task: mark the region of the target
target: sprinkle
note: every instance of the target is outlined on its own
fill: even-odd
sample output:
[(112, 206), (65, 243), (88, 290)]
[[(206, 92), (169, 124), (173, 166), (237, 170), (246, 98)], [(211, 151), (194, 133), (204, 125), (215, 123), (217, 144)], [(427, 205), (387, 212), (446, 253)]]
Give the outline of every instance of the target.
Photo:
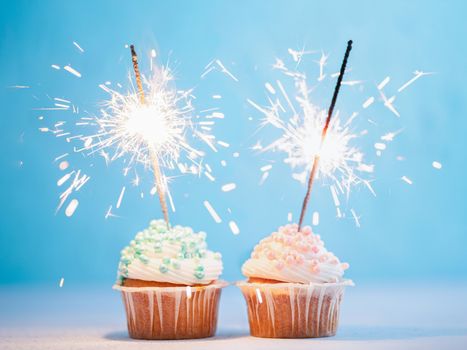
[(312, 224), (315, 226), (319, 225), (319, 212), (315, 211), (314, 213), (313, 211), (312, 220)]
[(60, 68), (61, 67), (55, 64), (53, 64), (50, 66), (54, 69), (59, 70)]
[(150, 54), (152, 58), (155, 58), (157, 55), (156, 51), (154, 50), (156, 49), (151, 49), (151, 50)]
[(69, 67), (68, 65), (64, 67), (65, 70), (74, 75), (78, 77), (79, 78), (81, 77), (81, 73), (80, 73), (76, 70), (70, 66)]
[(71, 217), (74, 213), (79, 204), (78, 200), (77, 199), (73, 199), (68, 205), (66, 209), (65, 210), (65, 215), (69, 217)]
[(288, 222), (292, 222), (292, 214), (290, 211), (287, 216), (287, 218)]
[(201, 271), (196, 271), (198, 272), (195, 272), (194, 276), (198, 279), (200, 280), (204, 278), (205, 277), (205, 273)]
[(373, 105), (374, 99), (375, 101), (374, 97), (371, 97), (369, 98), (364, 102), (362, 106), (364, 109), (368, 108), (372, 103)]
[(192, 295), (192, 290), (191, 286), (186, 286), (186, 295), (187, 299), (191, 299)]
[(225, 160), (221, 160), (221, 162), (220, 162), (223, 167), (226, 167), (227, 164)]
[(213, 95), (212, 98), (215, 99), (220, 99), (223, 97), (221, 95), (217, 94), (215, 95)]
[(228, 192), (234, 190), (236, 188), (236, 184), (234, 183), (230, 183), (223, 185), (221, 189), (222, 189), (223, 192)]
[(164, 274), (168, 272), (168, 268), (165, 264), (161, 264), (159, 267), (159, 271)]
[(441, 163), (437, 161), (433, 161), (432, 164), (433, 168), (437, 169), (441, 169), (442, 168), (442, 164)]
[(229, 224), (229, 226), (231, 230), (234, 235), (238, 235), (240, 232), (240, 231), (235, 221), (230, 221)]
[(64, 278), (62, 277), (59, 282), (59, 287), (62, 288), (64, 284)]
[(238, 158), (240, 156), (239, 152), (234, 152), (233, 155), (234, 158)]
[(263, 302), (260, 290), (257, 288), (256, 287), (256, 292), (258, 300), (260, 304)]
[(280, 261), (277, 261), (275, 265), (276, 269), (281, 270), (285, 267), (283, 262), (279, 260)]
[(412, 180), (407, 177), (405, 175), (401, 177), (401, 179), (410, 185), (414, 184), (413, 183)]
[(210, 203), (206, 200), (203, 203), (206, 208), (216, 223), (221, 223), (222, 221), (221, 219), (215, 210)]
[(341, 267), (343, 270), (347, 270), (349, 268), (349, 264), (347, 263), (343, 263), (342, 262)]

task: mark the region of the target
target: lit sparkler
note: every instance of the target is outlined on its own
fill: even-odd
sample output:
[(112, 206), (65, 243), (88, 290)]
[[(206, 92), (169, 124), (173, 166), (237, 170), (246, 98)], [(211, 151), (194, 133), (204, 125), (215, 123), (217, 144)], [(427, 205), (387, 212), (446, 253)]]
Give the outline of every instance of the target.
[[(262, 126), (271, 125), (281, 130), (282, 134), (278, 139), (262, 149), (262, 151), (278, 151), (286, 153), (285, 163), (289, 164), (293, 169), (301, 169), (301, 173), (293, 175), (304, 183), (309, 172), (307, 191), (303, 204), (299, 222), (301, 228), (310, 196), (314, 177), (330, 179), (333, 183), (332, 190), (349, 193), (351, 185), (362, 182), (358, 173), (367, 171), (373, 168), (363, 163), (363, 153), (357, 148), (352, 145), (352, 141), (358, 136), (351, 131), (350, 126), (355, 116), (351, 116), (345, 123), (337, 114), (331, 123), (331, 118), (339, 89), (341, 85), (346, 63), (351, 47), (351, 42), (349, 42), (330, 108), (327, 111), (316, 106), (311, 101), (305, 75), (301, 73), (289, 71), (280, 60), (274, 65), (288, 76), (293, 78), (297, 92), (295, 97), (291, 98), (281, 82), (277, 80), (277, 86), (282, 96), (276, 96), (275, 89), (270, 98), (270, 107), (262, 107), (250, 100), (248, 101), (264, 115)], [(284, 120), (283, 114), (288, 115), (288, 120)], [(320, 67), (320, 76), (324, 73)]]
[[(384, 90), (392, 79), (388, 76), (375, 86), (377, 90), (376, 95), (366, 97), (359, 111), (355, 111), (345, 120), (337, 111), (331, 120), (334, 101), (328, 111), (320, 108), (311, 101), (310, 92), (315, 89), (308, 86), (306, 74), (295, 70), (290, 70), (282, 59), (277, 59), (273, 67), (281, 72), (294, 83), (294, 90), (291, 94), (281, 80), (265, 84), (268, 95), (268, 106), (262, 106), (249, 99), (247, 101), (262, 114), (261, 127), (272, 126), (281, 131), (281, 136), (264, 148), (259, 141), (251, 148), (255, 151), (277, 151), (286, 153), (284, 162), (294, 168), (293, 178), (305, 184), (309, 173), (307, 192), (303, 204), (299, 225), (303, 224), (303, 218), (308, 202), (314, 178), (326, 179), (330, 181), (329, 189), (339, 218), (346, 216), (340, 209), (342, 202), (339, 196), (344, 195), (348, 200), (352, 186), (363, 183), (374, 196), (377, 196), (367, 176), (374, 171), (375, 165), (364, 162), (364, 155), (355, 145), (356, 139), (368, 134), (367, 128), (357, 133), (353, 124), (362, 111), (380, 102), (396, 117), (401, 117), (395, 106), (396, 94), (386, 98)], [(327, 78), (338, 79), (335, 92), (336, 98), (339, 85), (353, 86), (364, 82), (359, 80), (342, 81), (345, 70), (344, 63), (340, 72), (325, 74), (324, 69), (328, 56), (322, 53), (319, 61), (315, 61), (319, 66), (319, 76), (315, 79), (320, 82)], [(374, 145), (378, 157), (402, 130), (385, 132)], [(402, 85), (396, 92), (400, 93), (420, 78), (434, 73), (417, 70), (412, 78)], [(297, 63), (297, 57), (301, 58), (312, 51), (297, 51), (288, 49), (293, 61)], [(260, 185), (268, 178), (271, 167), (262, 166)], [(350, 211), (357, 227), (360, 227), (360, 218), (352, 207)], [(315, 211), (313, 215), (313, 225), (318, 225), (319, 213)], [(409, 184), (414, 182), (406, 176), (402, 176), (401, 180)], [(440, 162), (433, 162), (433, 166), (436, 170), (441, 168)], [(372, 119), (366, 119), (369, 123), (377, 125)], [(288, 214), (288, 222), (292, 219), (291, 213)], [(397, 161), (404, 158), (398, 155)]]
[[(173, 168), (177, 162), (181, 151), (187, 151), (190, 157), (195, 158), (203, 154), (190, 146), (185, 139), (186, 130), (190, 125), (189, 114), (192, 110), (190, 91), (182, 93), (168, 86), (172, 79), (169, 69), (161, 68), (149, 81), (140, 75), (137, 56), (132, 44), (131, 51), (137, 89), (125, 95), (107, 88), (105, 90), (110, 93), (111, 97), (106, 103), (101, 116), (95, 120), (99, 128), (98, 134), (90, 136), (91, 144), (86, 148), (92, 148), (93, 152), (102, 151), (111, 147), (115, 149), (111, 161), (125, 155), (130, 155), (130, 163), (139, 162), (151, 167), (154, 173), (156, 187), (165, 221), (169, 227), (169, 219), (167, 205), (165, 197), (166, 189), (165, 182), (161, 170), (161, 165)], [(143, 87), (143, 82), (147, 87), (146, 94)]]

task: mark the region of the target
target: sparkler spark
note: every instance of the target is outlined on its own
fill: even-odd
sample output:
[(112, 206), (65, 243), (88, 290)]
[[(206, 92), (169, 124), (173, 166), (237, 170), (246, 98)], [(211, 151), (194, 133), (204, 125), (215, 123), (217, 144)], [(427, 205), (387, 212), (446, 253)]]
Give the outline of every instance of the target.
[[(230, 147), (229, 143), (216, 139), (212, 132), (217, 121), (224, 118), (224, 114), (217, 108), (210, 108), (200, 112), (192, 118), (194, 110), (192, 102), (195, 98), (192, 89), (184, 90), (176, 89), (172, 70), (167, 66), (160, 66), (153, 62), (156, 55), (153, 49), (150, 56), (151, 75), (147, 76), (139, 73), (137, 62), (136, 53), (132, 51), (133, 66), (135, 70), (136, 84), (132, 84), (132, 75), (129, 73), (129, 89), (123, 92), (121, 83), (112, 83), (108, 81), (98, 86), (110, 96), (101, 105), (99, 113), (95, 116), (87, 114), (72, 122), (64, 120), (54, 121), (52, 125), (40, 127), (40, 132), (49, 133), (58, 138), (62, 138), (72, 145), (72, 151), (56, 157), (55, 162), (73, 153), (80, 153), (86, 156), (97, 155), (102, 156), (107, 164), (120, 159), (124, 165), (123, 170), (124, 177), (134, 170), (131, 182), (133, 186), (140, 186), (141, 180), (137, 172), (137, 166), (152, 169), (155, 177), (155, 185), (150, 193), (158, 195), (165, 218), (168, 225), (168, 203), (175, 212), (175, 207), (169, 191), (167, 183), (170, 178), (165, 176), (165, 171), (179, 170), (183, 174), (201, 175), (206, 167), (206, 175), (214, 181), (211, 171), (201, 160), (206, 153), (191, 146), (191, 141), (195, 139), (200, 140), (217, 153), (216, 145), (226, 148)], [(57, 186), (62, 186), (68, 181), (72, 182), (61, 195), (57, 211), (64, 207), (68, 216), (72, 216), (77, 207), (78, 201), (66, 205), (72, 193), (78, 191), (90, 178), (77, 169), (68, 174), (62, 174)], [(60, 96), (48, 98), (54, 105), (35, 110), (57, 111), (80, 114), (79, 109), (73, 102)], [(125, 186), (123, 186), (114, 208), (119, 209), (124, 198)], [(62, 68), (77, 77), (82, 77), (80, 72), (68, 65)], [(104, 217), (114, 217), (111, 206)], [(221, 72), (222, 63), (215, 61), (215, 65)], [(62, 69), (57, 64), (51, 68)], [(63, 164), (62, 170), (69, 168)], [(169, 201), (166, 205), (166, 195)]]
[[(345, 123), (337, 112), (327, 131), (326, 139), (322, 142), (323, 127), (326, 123), (327, 111), (316, 106), (311, 100), (305, 74), (289, 71), (284, 65), (280, 68), (288, 77), (292, 77), (296, 90), (293, 95), (288, 93), (281, 82), (277, 81), (278, 90), (282, 92), (282, 96), (269, 97), (270, 105), (265, 107), (250, 101), (248, 102), (264, 115), (260, 126), (270, 125), (281, 131), (280, 137), (259, 151), (275, 151), (285, 153), (284, 162), (297, 172), (291, 176), (305, 183), (307, 174), (311, 171), (315, 157), (320, 156), (320, 165), (316, 174), (316, 178), (331, 179), (335, 191), (349, 192), (351, 186), (360, 182), (360, 175), (361, 169), (369, 170), (373, 168), (363, 163), (363, 153), (351, 144), (359, 136), (351, 131), (351, 119), (353, 115)], [(270, 170), (270, 166), (261, 168), (262, 171)]]

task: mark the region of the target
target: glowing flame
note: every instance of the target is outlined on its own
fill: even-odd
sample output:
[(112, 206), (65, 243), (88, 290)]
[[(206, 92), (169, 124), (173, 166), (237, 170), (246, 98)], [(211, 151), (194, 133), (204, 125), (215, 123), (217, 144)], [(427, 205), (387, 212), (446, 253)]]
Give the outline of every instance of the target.
[(181, 151), (187, 151), (189, 157), (195, 158), (202, 153), (189, 146), (185, 138), (186, 132), (192, 125), (190, 117), (190, 113), (193, 109), (191, 104), (190, 91), (176, 91), (170, 84), (172, 77), (168, 68), (161, 68), (150, 80), (143, 78), (146, 89), (145, 103), (141, 104), (138, 92), (134, 88), (127, 94), (122, 94), (116, 91), (107, 89), (111, 97), (104, 105), (100, 116), (95, 120), (99, 127), (99, 132), (92, 137), (93, 142), (88, 148), (93, 148), (93, 152), (111, 147), (115, 149), (111, 161), (129, 153), (132, 162), (139, 162), (149, 166), (151, 159), (151, 152), (161, 161), (161, 165), (172, 168), (179, 158)]

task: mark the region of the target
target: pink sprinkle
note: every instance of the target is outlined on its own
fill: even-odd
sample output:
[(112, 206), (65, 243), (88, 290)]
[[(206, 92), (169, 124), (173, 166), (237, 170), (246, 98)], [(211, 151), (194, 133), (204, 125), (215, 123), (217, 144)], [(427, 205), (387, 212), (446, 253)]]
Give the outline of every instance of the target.
[(297, 249), (302, 252), (307, 252), (308, 248), (308, 245), (307, 245), (303, 243), (299, 243), (298, 245), (297, 243)]
[(276, 257), (274, 251), (269, 250), (267, 253), (267, 258), (270, 260), (276, 259), (274, 258)]
[(313, 266), (311, 270), (312, 270), (312, 272), (317, 274), (318, 272), (319, 274), (320, 270), (318, 266), (316, 265), (317, 266)]
[(303, 255), (297, 255), (295, 259), (296, 261), (299, 265), (303, 264), (304, 260)]
[(303, 227), (301, 231), (303, 234), (304, 235), (306, 236), (311, 234), (312, 232), (312, 230), (310, 226), (307, 226)]
[(278, 270), (282, 270), (284, 268), (284, 264), (283, 261), (277, 261), (277, 264), (276, 262), (275, 266)]
[(338, 260), (336, 259), (332, 259), (330, 263), (334, 265), (338, 264)]
[(313, 253), (317, 254), (319, 252), (319, 248), (317, 246), (313, 246), (311, 249)]
[(343, 270), (347, 270), (349, 268), (349, 264), (347, 263), (342, 263), (341, 266)]
[(318, 264), (318, 260), (316, 259), (312, 259), (311, 262), (312, 267), (313, 266), (317, 266)]
[(288, 246), (292, 245), (292, 239), (290, 237), (286, 237), (284, 240), (284, 244)]
[(286, 263), (289, 265), (291, 265), (295, 263), (295, 260), (292, 255), (288, 255), (286, 258)]
[(320, 262), (324, 262), (328, 259), (327, 255), (322, 255), (319, 259)]

